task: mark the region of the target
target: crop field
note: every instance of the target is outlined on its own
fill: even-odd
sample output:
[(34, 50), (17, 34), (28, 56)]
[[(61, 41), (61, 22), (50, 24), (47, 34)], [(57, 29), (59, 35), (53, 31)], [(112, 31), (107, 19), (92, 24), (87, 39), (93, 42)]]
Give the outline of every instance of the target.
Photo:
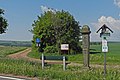
[[(106, 78), (103, 74), (104, 72), (103, 67), (104, 57), (102, 52), (101, 51), (101, 45), (91, 45), (90, 53), (91, 51), (90, 58), (90, 63), (91, 69), (86, 69), (82, 66), (83, 60), (83, 56), (82, 54), (70, 55), (65, 55), (68, 56), (69, 61), (74, 63), (81, 64), (81, 66), (77, 65), (67, 65), (66, 70), (67, 71), (63, 71), (62, 68), (64, 66), (59, 64), (47, 65), (42, 71), (41, 64), (42, 63), (38, 62), (28, 61), (21, 59), (20, 60), (12, 59), (5, 57), (1, 57), (0, 60), (0, 73), (10, 74), (26, 76), (31, 77), (36, 77), (40, 79), (41, 80), (120, 80), (120, 53), (119, 53), (120, 51), (119, 46), (120, 48), (120, 43), (109, 43), (109, 52), (107, 54), (107, 73)], [(33, 54), (32, 52), (28, 55), (35, 58), (40, 58), (38, 57), (42, 54), (35, 53)], [(4, 56), (10, 54), (8, 53), (3, 53)]]
[(0, 59), (2, 57), (6, 57), (6, 55), (7, 55), (21, 51), (27, 48), (25, 47), (16, 47), (4, 46), (0, 46)]
[[(114, 65), (118, 65), (119, 64), (120, 65), (120, 43), (108, 43), (108, 46), (109, 46), (109, 51), (106, 54), (107, 55), (107, 64), (114, 64)], [(98, 64), (102, 64), (104, 59), (104, 53), (101, 52), (103, 50), (101, 50), (101, 45), (91, 45), (91, 49), (95, 50), (93, 52), (96, 52), (96, 54), (92, 54), (90, 55), (91, 56), (91, 61), (92, 63), (98, 63)], [(91, 52), (92, 52), (92, 51)]]

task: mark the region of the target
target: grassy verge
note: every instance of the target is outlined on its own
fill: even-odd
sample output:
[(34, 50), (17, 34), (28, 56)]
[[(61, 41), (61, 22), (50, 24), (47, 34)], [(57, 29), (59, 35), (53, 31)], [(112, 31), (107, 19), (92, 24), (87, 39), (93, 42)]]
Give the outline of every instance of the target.
[[(66, 71), (63, 71), (62, 68), (63, 66), (59, 64), (60, 65), (56, 64), (52, 65), (47, 65), (44, 70), (42, 70), (41, 65), (41, 63), (28, 61), (24, 60), (18, 60), (6, 58), (0, 58), (0, 73), (12, 74), (17, 75), (21, 75), (31, 77), (37, 77), (41, 80), (120, 80), (120, 61), (119, 56), (120, 58), (119, 50), (120, 52), (119, 47), (120, 46), (119, 44), (116, 48), (116, 44), (111, 44), (109, 45), (110, 51), (111, 52), (107, 53), (107, 73), (106, 77), (104, 77), (103, 72), (103, 66), (102, 67), (96, 66), (97, 67), (93, 67), (89, 70), (82, 67), (84, 66), (79, 66), (71, 65), (73, 66), (68, 65)], [(91, 48), (91, 52), (95, 52), (95, 54), (90, 54), (90, 63), (93, 64), (99, 64), (103, 65), (103, 60), (104, 60), (103, 55), (103, 53), (101, 53), (101, 46), (99, 45), (92, 45)], [(69, 57), (69, 61), (73, 62), (82, 63), (83, 57), (83, 55), (82, 54), (79, 54), (75, 55), (65, 55)], [(40, 58), (38, 57), (42, 54), (38, 53), (33, 53), (31, 51), (30, 55), (32, 54), (32, 58), (34, 54), (35, 59), (36, 58)], [(44, 54), (47, 55), (51, 55), (51, 54)], [(115, 66), (116, 65), (118, 66)]]
[[(104, 78), (103, 73), (103, 69), (101, 68), (92, 68), (91, 70), (85, 69), (81, 66), (67, 66), (67, 70), (65, 71), (62, 70), (62, 65), (50, 65), (46, 66), (44, 70), (42, 70), (41, 65), (40, 63), (33, 62), (22, 60), (17, 60), (5, 58), (0, 58), (0, 73), (12, 74), (17, 75), (21, 75), (31, 77), (38, 77), (39, 79), (52, 80), (103, 80)], [(120, 69), (116, 68), (109, 68), (107, 71), (107, 73), (106, 80), (119, 80), (120, 78)]]

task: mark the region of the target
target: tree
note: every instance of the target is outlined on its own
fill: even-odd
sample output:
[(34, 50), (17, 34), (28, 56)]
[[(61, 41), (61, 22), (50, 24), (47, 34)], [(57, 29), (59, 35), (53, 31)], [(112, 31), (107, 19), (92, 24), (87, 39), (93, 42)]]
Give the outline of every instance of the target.
[[(38, 16), (38, 20), (34, 21), (33, 25), (33, 29), (32, 31), (34, 35), (33, 40), (34, 42), (36, 38), (38, 37), (43, 41), (41, 42), (45, 45), (44, 49), (45, 48), (48, 46), (53, 46), (57, 47), (58, 52), (60, 52), (60, 44), (65, 43), (70, 44), (70, 49), (75, 52), (79, 52), (79, 50), (81, 50), (79, 45), (78, 45), (80, 37), (80, 28), (79, 24), (69, 12), (66, 12), (62, 10), (63, 11), (56, 11), (56, 13), (51, 11), (46, 12), (40, 16)], [(35, 42), (33, 45), (35, 46)]]
[(4, 13), (4, 10), (2, 9), (0, 9), (0, 34), (5, 33), (6, 30), (8, 25), (7, 20), (3, 17)]

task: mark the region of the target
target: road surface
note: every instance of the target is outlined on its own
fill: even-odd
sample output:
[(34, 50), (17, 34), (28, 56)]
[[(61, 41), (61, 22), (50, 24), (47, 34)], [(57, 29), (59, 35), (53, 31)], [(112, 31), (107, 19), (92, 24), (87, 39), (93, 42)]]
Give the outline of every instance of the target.
[(0, 80), (31, 80), (29, 79), (22, 79), (13, 77), (1, 76), (0, 75)]

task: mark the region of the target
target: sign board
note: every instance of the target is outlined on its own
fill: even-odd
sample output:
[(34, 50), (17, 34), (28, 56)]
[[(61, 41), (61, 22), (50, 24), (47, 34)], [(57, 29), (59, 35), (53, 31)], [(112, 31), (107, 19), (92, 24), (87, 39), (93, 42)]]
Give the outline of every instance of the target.
[(102, 46), (102, 52), (108, 52), (108, 46)]
[(103, 38), (102, 41), (102, 52), (108, 52), (107, 40)]
[(106, 39), (102, 39), (102, 46), (107, 46), (107, 40)]
[(69, 50), (69, 44), (61, 44), (61, 50)]
[(40, 43), (40, 41), (41, 43), (40, 38), (36, 38), (36, 43)]

